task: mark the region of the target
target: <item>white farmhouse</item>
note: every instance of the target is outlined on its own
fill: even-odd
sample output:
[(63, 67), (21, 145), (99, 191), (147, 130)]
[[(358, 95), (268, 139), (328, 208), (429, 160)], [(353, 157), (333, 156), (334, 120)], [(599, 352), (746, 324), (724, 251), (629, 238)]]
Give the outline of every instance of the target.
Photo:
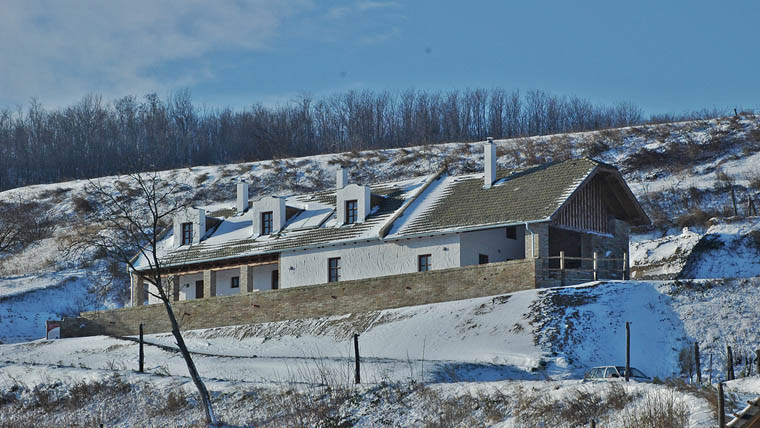
[[(190, 208), (174, 217), (174, 225), (160, 243), (160, 258), (175, 300), (186, 300), (343, 281), (525, 259), (538, 259), (536, 276), (543, 279), (539, 285), (553, 284), (569, 270), (601, 272), (606, 265), (608, 277), (626, 275), (629, 227), (650, 222), (616, 168), (587, 157), (511, 171), (497, 171), (494, 144), (485, 143), (485, 171), (481, 174), (450, 176), (444, 172), (396, 182), (376, 183), (349, 183), (346, 170), (337, 170), (336, 189), (308, 194), (264, 197), (250, 201), (247, 183), (238, 183), (236, 205), (221, 209)], [(149, 267), (138, 263), (138, 269), (132, 273), (132, 306), (159, 301), (147, 295), (141, 270)]]

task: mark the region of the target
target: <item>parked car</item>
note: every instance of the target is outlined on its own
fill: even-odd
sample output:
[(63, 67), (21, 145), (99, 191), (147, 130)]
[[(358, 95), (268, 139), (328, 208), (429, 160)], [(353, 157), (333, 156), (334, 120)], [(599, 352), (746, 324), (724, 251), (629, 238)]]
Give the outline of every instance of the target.
[[(584, 380), (603, 381), (618, 380), (625, 379), (625, 366), (599, 366), (591, 369), (584, 375)], [(630, 371), (630, 380), (641, 382), (651, 382), (652, 379), (639, 370), (631, 366)]]

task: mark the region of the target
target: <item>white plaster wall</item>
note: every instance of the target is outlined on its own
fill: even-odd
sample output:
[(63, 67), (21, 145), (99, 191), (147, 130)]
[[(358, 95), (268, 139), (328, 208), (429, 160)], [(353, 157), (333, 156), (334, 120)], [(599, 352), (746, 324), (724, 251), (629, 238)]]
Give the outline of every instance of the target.
[(303, 251), (280, 253), (280, 288), (326, 283), (328, 279), (328, 258), (341, 257), (341, 280), (350, 280), (417, 272), (418, 255), (432, 254), (432, 269), (436, 270), (460, 266), (460, 252), (459, 235), (453, 234), (391, 242), (376, 242), (357, 244), (350, 246), (334, 246)]
[(203, 209), (195, 208), (187, 208), (176, 213), (173, 220), (173, 247), (181, 247), (182, 230), (181, 227), (182, 223), (191, 222), (193, 223), (193, 235), (192, 243), (195, 244), (199, 243), (206, 231), (206, 221), (205, 212)]
[(235, 276), (240, 277), (240, 268), (230, 268), (232, 269), (218, 270), (216, 272), (216, 296), (223, 296), (240, 294), (245, 292), (245, 285), (241, 283), (239, 288), (231, 288), (231, 278)]
[(266, 265), (256, 266), (252, 268), (253, 284), (254, 290), (271, 290), (271, 272), (278, 269), (279, 265), (275, 263)]
[[(231, 288), (231, 279), (234, 275), (240, 277), (240, 268), (230, 268), (232, 269), (216, 270), (216, 295), (221, 296), (245, 293), (245, 284), (241, 281), (239, 290)], [(274, 263), (272, 264), (257, 266), (251, 268), (251, 273), (253, 277), (253, 285), (255, 290), (271, 290), (271, 272), (278, 269), (278, 264)], [(191, 300), (196, 298), (195, 291), (195, 285), (196, 281), (203, 281), (203, 273), (194, 273), (180, 276), (180, 300)]]
[(286, 202), (284, 198), (270, 196), (266, 196), (253, 203), (252, 215), (253, 235), (257, 236), (261, 235), (261, 213), (270, 211), (273, 213), (272, 232), (276, 233), (282, 229), (286, 221)]
[(195, 285), (197, 281), (203, 281), (203, 273), (196, 273), (194, 274), (184, 275), (180, 275), (180, 293), (179, 300), (191, 300), (196, 298), (195, 292), (196, 290)]
[(479, 262), (479, 254), (486, 254), (489, 258), (489, 262), (498, 262), (524, 258), (525, 233), (524, 226), (516, 226), (516, 239), (513, 240), (506, 237), (506, 227), (462, 233), (460, 250), (461, 258), (461, 266), (477, 265)]
[(371, 210), (370, 204), (371, 204), (370, 190), (369, 186), (362, 186), (354, 183), (346, 186), (344, 188), (337, 190), (336, 200), (337, 218), (341, 223), (345, 223), (345, 202), (349, 200), (357, 200), (357, 223), (363, 223)]

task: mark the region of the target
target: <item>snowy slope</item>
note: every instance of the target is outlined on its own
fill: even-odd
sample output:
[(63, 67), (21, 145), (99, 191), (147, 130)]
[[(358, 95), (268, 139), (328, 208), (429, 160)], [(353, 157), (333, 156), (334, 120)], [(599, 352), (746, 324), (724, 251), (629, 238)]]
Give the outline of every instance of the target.
[[(631, 322), (632, 364), (650, 375), (664, 378), (679, 375), (678, 352), (698, 340), (705, 355), (714, 354), (713, 376), (718, 379), (725, 360), (722, 353), (726, 345), (732, 345), (737, 352), (749, 352), (760, 339), (760, 329), (754, 328), (760, 321), (760, 279), (716, 281), (619, 281), (571, 287), (524, 291), (508, 295), (380, 311), (371, 313), (185, 332), (186, 341), (191, 350), (199, 354), (201, 373), (205, 376), (230, 380), (272, 382), (283, 379), (300, 364), (321, 360), (337, 372), (351, 373), (352, 333), (358, 332), (368, 378), (373, 381), (408, 379), (412, 372), (428, 381), (568, 378), (581, 378), (588, 368), (599, 365), (624, 363), (625, 321)], [(128, 367), (135, 367), (135, 343), (114, 338), (82, 338), (47, 342), (39, 341), (0, 346), (0, 360), (106, 368), (115, 360)], [(186, 375), (184, 364), (177, 354), (156, 346), (148, 348), (150, 365), (154, 369), (160, 361), (171, 374)], [(149, 336), (150, 343), (174, 348), (174, 340), (169, 333)], [(703, 365), (706, 377), (709, 368)]]
[[(200, 374), (205, 378), (226, 421), (243, 426), (254, 426), (252, 415), (279, 411), (262, 403), (266, 396), (292, 397), (294, 388), (319, 401), (330, 391), (323, 388), (352, 388), (352, 398), (336, 412), (355, 422), (352, 426), (419, 426), (439, 418), (445, 406), (465, 403), (468, 425), (519, 427), (514, 408), (519, 397), (552, 397), (557, 400), (571, 400), (579, 391), (602, 392), (605, 385), (580, 381), (585, 370), (596, 365), (622, 364), (624, 360), (624, 322), (631, 321), (632, 365), (648, 373), (662, 378), (678, 374), (678, 351), (697, 340), (702, 350), (704, 379), (711, 377), (706, 358), (713, 357), (712, 377), (715, 382), (722, 378), (724, 345), (731, 343), (738, 355), (760, 342), (760, 331), (755, 327), (760, 321), (760, 279), (716, 281), (620, 281), (522, 292), (506, 295), (351, 315), (184, 332)], [(136, 342), (117, 338), (94, 337), (0, 345), (0, 391), (21, 384), (20, 397), (31, 397), (34, 386), (64, 391), (84, 381), (115, 382), (113, 374), (149, 396), (152, 389), (164, 396), (177, 388), (192, 392), (185, 365), (173, 348), (173, 337), (162, 334), (146, 336), (146, 375), (134, 375), (138, 351)], [(711, 411), (705, 400), (690, 393), (658, 385), (634, 384), (624, 387), (636, 403), (650, 396), (673, 397), (688, 409), (688, 427), (703, 428), (715, 426)], [(726, 390), (741, 401), (760, 393), (758, 376), (727, 382)], [(108, 403), (111, 426), (132, 426), (146, 421), (139, 416)], [(189, 426), (200, 416), (189, 410), (182, 415), (162, 414), (150, 418), (157, 425)], [(363, 385), (353, 387), (352, 333), (360, 333)], [(621, 414), (614, 413), (605, 415), (606, 426), (621, 426)], [(240, 397), (257, 395), (256, 406), (246, 406)], [(501, 406), (484, 415), (479, 406)], [(154, 398), (143, 404), (147, 408), (156, 407)]]

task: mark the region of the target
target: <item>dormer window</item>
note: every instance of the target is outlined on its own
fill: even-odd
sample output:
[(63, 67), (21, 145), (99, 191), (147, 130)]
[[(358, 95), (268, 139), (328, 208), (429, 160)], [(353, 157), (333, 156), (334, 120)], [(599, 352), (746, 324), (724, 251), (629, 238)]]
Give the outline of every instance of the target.
[(261, 212), (261, 235), (269, 235), (272, 233), (273, 219), (273, 214), (272, 210), (267, 212)]
[(181, 245), (188, 245), (192, 243), (193, 229), (193, 222), (186, 222), (181, 225), (182, 230), (181, 241)]
[(349, 200), (345, 202), (345, 224), (351, 224), (356, 223), (358, 218), (358, 204), (357, 200)]

